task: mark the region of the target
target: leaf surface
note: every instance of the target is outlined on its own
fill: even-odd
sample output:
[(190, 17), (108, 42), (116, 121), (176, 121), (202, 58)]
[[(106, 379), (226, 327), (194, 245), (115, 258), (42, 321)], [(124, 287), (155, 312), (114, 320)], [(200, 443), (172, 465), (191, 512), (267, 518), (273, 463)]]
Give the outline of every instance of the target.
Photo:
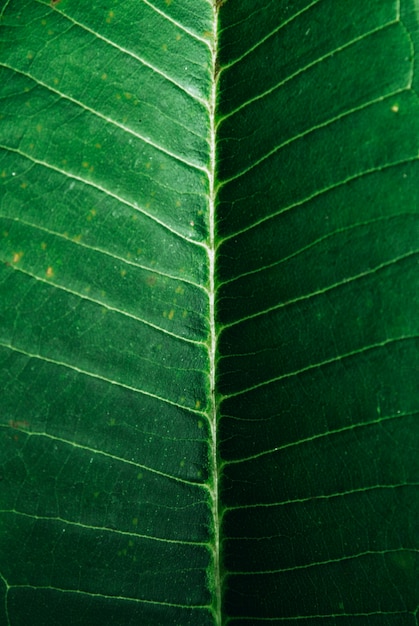
[(1, 75), (0, 384), (2, 389), (0, 427), (0, 622), (12, 626), (56, 624), (166, 625), (263, 624), (330, 626), (415, 626), (418, 608), (418, 332), (418, 190), (419, 104), (416, 92), (417, 8), (414, 0), (352, 0), (350, 8), (333, 0), (254, 1), (211, 3), (206, 0), (126, 0), (112, 3), (4, 1), (0, 5)]

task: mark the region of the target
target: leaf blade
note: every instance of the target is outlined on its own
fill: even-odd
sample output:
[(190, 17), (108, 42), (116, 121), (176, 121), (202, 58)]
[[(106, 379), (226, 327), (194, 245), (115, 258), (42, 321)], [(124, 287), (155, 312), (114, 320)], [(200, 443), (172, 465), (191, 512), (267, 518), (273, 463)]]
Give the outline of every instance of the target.
[(287, 3), (287, 19), (272, 13), (268, 2), (258, 8), (259, 33), (254, 29), (253, 16), (247, 6), (239, 20), (231, 2), (225, 5), (226, 40), (234, 30), (234, 41), (250, 42), (239, 54), (226, 41), (220, 83), (227, 90), (219, 123), (220, 156), (219, 293), (220, 454), (223, 468), (224, 515), (225, 610), (231, 624), (290, 623), (337, 624), (414, 624), (418, 590), (416, 581), (417, 555), (414, 519), (417, 513), (417, 396), (414, 372), (417, 368), (417, 203), (414, 188), (417, 177), (417, 96), (411, 85), (417, 78), (412, 64), (415, 26), (405, 27), (410, 4), (382, 3), (364, 19), (365, 6), (355, 4), (355, 20), (342, 19), (339, 6), (332, 2)]

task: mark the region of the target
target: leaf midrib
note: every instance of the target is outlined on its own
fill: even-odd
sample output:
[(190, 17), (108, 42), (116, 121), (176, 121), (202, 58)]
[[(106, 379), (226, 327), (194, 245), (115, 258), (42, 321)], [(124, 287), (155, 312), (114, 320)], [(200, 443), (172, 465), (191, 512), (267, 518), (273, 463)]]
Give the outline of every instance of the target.
[(222, 606), (220, 536), (220, 525), (221, 521), (219, 497), (219, 466), (217, 432), (218, 407), (216, 389), (217, 330), (216, 325), (216, 277), (215, 273), (216, 245), (215, 210), (217, 192), (216, 177), (216, 111), (218, 75), (217, 61), (218, 45), (218, 14), (219, 8), (214, 0), (212, 8), (213, 12), (213, 35), (210, 47), (211, 53), (211, 89), (209, 107), (210, 140), (209, 165), (208, 175), (209, 181), (209, 197), (208, 201), (209, 217), (209, 243), (208, 252), (209, 274), (209, 325), (210, 333), (208, 351), (209, 349), (209, 378), (210, 412), (209, 416), (211, 439), (211, 473), (213, 478), (210, 493), (212, 497), (213, 541), (213, 581), (208, 582), (213, 584), (213, 603), (214, 619), (216, 626), (222, 626)]

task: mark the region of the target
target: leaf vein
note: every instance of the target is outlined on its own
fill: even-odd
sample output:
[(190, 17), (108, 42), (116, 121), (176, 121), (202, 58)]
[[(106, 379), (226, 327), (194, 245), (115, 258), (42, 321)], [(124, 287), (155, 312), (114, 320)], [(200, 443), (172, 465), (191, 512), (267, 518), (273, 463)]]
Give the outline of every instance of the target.
[(125, 205), (139, 212), (164, 228), (181, 239), (191, 244), (207, 249), (206, 244), (192, 239), (175, 230), (163, 221), (159, 219), (154, 215), (139, 207), (136, 203), (134, 204), (126, 199), (119, 196), (111, 191), (92, 181), (83, 178), (73, 173), (64, 170), (52, 164), (36, 158), (31, 155), (20, 150), (0, 143), (0, 148), (18, 154), (23, 157), (36, 164), (52, 170), (68, 178), (78, 181), (99, 191)]
[(251, 387), (223, 396), (222, 400), (244, 395), (255, 390), (304, 373), (353, 357), (376, 349), (386, 347), (401, 341), (408, 341), (418, 339), (419, 335), (412, 335), (410, 336), (402, 336), (389, 338), (377, 343), (368, 345), (353, 351), (326, 359), (320, 362), (308, 365), (298, 370), (292, 371), (254, 385)]
[(341, 434), (347, 432), (364, 429), (384, 423), (410, 416), (416, 415), (416, 412), (403, 413), (398, 412), (394, 414), (386, 416), (381, 416), (376, 419), (365, 422), (356, 423), (341, 428), (330, 430), (296, 441), (287, 443), (246, 457), (225, 461), (223, 465), (227, 466), (252, 461), (262, 457), (286, 450), (290, 448), (295, 448), (299, 446), (332, 436)]
[[(195, 481), (190, 481), (161, 471), (129, 459), (112, 454), (99, 449), (93, 448), (89, 446), (44, 432), (32, 430), (24, 430), (26, 437), (36, 437), (48, 439), (94, 455), (99, 455), (118, 462), (146, 471), (172, 481), (205, 490), (209, 490), (209, 487), (204, 483), (198, 483)], [(10, 428), (9, 424), (0, 424), (0, 427), (6, 428)]]
[(134, 131), (127, 126), (117, 121), (90, 107), (81, 101), (71, 96), (60, 91), (28, 73), (3, 63), (2, 66), (8, 69), (24, 76), (30, 79), (50, 92), (55, 94), (64, 100), (66, 100), (104, 121), (109, 124), (118, 128), (169, 157), (191, 168), (208, 174), (207, 168), (188, 160), (177, 154), (154, 142), (149, 138)]
[[(294, 79), (300, 76), (309, 70), (337, 54), (364, 40), (368, 37), (377, 33), (397, 23), (397, 19), (396, 21), (390, 22), (364, 33), (347, 42), (343, 45), (328, 52), (285, 78), (267, 90), (248, 100), (243, 102), (240, 106), (218, 119), (217, 126), (221, 125), (226, 120), (232, 117), (251, 104), (268, 96)], [(404, 88), (409, 87), (411, 83), (409, 83)]]
[[(275, 35), (286, 26), (290, 23), (298, 18), (307, 11), (313, 7), (321, 2), (323, 0), (314, 0), (302, 9), (294, 14), (284, 21), (278, 26), (271, 31), (254, 45), (249, 48), (246, 52), (229, 63), (222, 66), (221, 70), (229, 69), (248, 56), (274, 35)], [(252, 18), (252, 13), (249, 13), (248, 19)]]
[(389, 99), (406, 91), (404, 87), (393, 92), (387, 93), (383, 96), (365, 102), (358, 106), (345, 111), (295, 135), (280, 144), (252, 163), (252, 165), (235, 174), (229, 178), (219, 181), (218, 190), (226, 185), (241, 178), (259, 166), (284, 148), (301, 139), (306, 138), (316, 131), (323, 129), (353, 114), (364, 110), (374, 105)]
[(103, 254), (115, 260), (136, 268), (147, 271), (160, 277), (168, 278), (172, 280), (187, 284), (202, 290), (206, 294), (208, 293), (206, 288), (202, 285), (180, 275), (170, 274), (150, 266), (141, 264), (113, 253), (105, 249), (88, 244), (78, 239), (72, 238), (66, 235), (37, 224), (22, 219), (18, 217), (10, 217), (7, 215), (0, 215), (0, 218), (8, 219), (20, 224), (23, 224), (34, 229), (64, 240), (76, 246), (79, 246), (87, 250)]
[(199, 102), (208, 108), (208, 104), (204, 98), (198, 97), (194, 90), (189, 88), (175, 80), (171, 76), (155, 66), (150, 62), (127, 49), (119, 45), (108, 38), (95, 31), (86, 25), (79, 22), (67, 14), (62, 14), (69, 22), (87, 32), (88, 32), (124, 54), (134, 59), (180, 89), (194, 100)]
[[(351, 283), (369, 276), (376, 274), (381, 271), (417, 255), (419, 250), (412, 250), (407, 253), (391, 259), (365, 271), (346, 278), (338, 282), (309, 293), (281, 303), (267, 309), (255, 313), (230, 323), (223, 325), (221, 332), (231, 327), (239, 325), (253, 319), (258, 318), (299, 302), (310, 299), (347, 285)], [(239, 354), (230, 354), (231, 357), (243, 356), (247, 353), (241, 353)]]
[(63, 291), (93, 304), (97, 304), (105, 309), (119, 314), (134, 320), (168, 336), (197, 346), (206, 346), (205, 342), (192, 339), (172, 332), (151, 322), (150, 321), (118, 308), (110, 305), (103, 301), (91, 297), (87, 295), (76, 291), (55, 282), (51, 279), (47, 279), (27, 270), (15, 265), (12, 265), (13, 269), (42, 283), (49, 285), (54, 288)]
[[(329, 494), (320, 494), (312, 496), (308, 496), (303, 498), (296, 498), (279, 502), (253, 503), (244, 505), (226, 506), (225, 508), (224, 515), (231, 511), (238, 511), (259, 508), (271, 508), (299, 504), (309, 503), (321, 500), (329, 500), (337, 498), (342, 498), (356, 494), (379, 490), (389, 490), (402, 489), (410, 487), (419, 487), (419, 482), (404, 482), (404, 483), (372, 485)], [(234, 537), (229, 537), (229, 539), (237, 539)]]
[(133, 392), (153, 398), (163, 403), (168, 404), (189, 412), (203, 417), (207, 417), (205, 412), (180, 404), (174, 401), (152, 393), (126, 384), (120, 381), (113, 380), (97, 373), (82, 369), (72, 364), (56, 360), (40, 354), (31, 353), (21, 348), (1, 342), (0, 347), (2, 347), (24, 355), (30, 358), (36, 359), (72, 370), (84, 376), (92, 377), (107, 383), (126, 389)]
[(198, 41), (202, 42), (210, 48), (210, 42), (203, 37), (199, 36), (196, 32), (192, 31), (186, 27), (180, 22), (176, 20), (159, 9), (152, 3), (147, 0), (142, 1), (147, 5), (159, 15), (173, 24), (187, 34)]
[(157, 542), (180, 545), (201, 546), (207, 548), (209, 543), (205, 542), (198, 542), (173, 539), (142, 534), (130, 531), (126, 531), (111, 527), (84, 524), (73, 520), (69, 520), (58, 516), (54, 517), (50, 516), (43, 516), (15, 510), (0, 509), (0, 514), (8, 514), (15, 515), (31, 519), (37, 521), (54, 522), (68, 526), (79, 528), (86, 530), (99, 531), (103, 531), (112, 534), (126, 536), (138, 539), (144, 539)]
[(250, 571), (233, 571), (229, 570), (229, 574), (235, 576), (249, 576), (269, 575), (295, 571), (300, 570), (306, 570), (315, 567), (323, 567), (331, 564), (351, 561), (368, 556), (385, 556), (388, 554), (413, 553), (419, 553), (419, 549), (409, 548), (405, 548), (398, 548), (383, 550), (367, 550), (350, 556), (343, 555), (342, 557), (323, 561), (313, 562), (305, 564), (297, 565), (293, 567), (280, 568), (272, 570)]

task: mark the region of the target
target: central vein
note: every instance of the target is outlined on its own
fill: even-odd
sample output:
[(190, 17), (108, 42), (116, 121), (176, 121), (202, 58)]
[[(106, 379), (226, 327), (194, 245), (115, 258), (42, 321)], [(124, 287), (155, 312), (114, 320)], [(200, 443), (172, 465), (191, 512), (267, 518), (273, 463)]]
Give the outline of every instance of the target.
[(212, 510), (213, 534), (213, 605), (215, 624), (221, 626), (222, 622), (221, 607), (220, 541), (219, 482), (218, 470), (217, 437), (217, 408), (216, 383), (216, 366), (217, 344), (215, 300), (216, 290), (215, 263), (216, 232), (215, 227), (216, 175), (216, 123), (217, 71), (218, 23), (218, 10), (214, 0), (213, 9), (213, 33), (211, 51), (211, 72), (212, 76), (209, 106), (210, 141), (209, 170), (209, 246), (208, 250), (209, 266), (209, 314), (210, 328), (209, 351), (210, 383), (210, 418), (211, 440)]

